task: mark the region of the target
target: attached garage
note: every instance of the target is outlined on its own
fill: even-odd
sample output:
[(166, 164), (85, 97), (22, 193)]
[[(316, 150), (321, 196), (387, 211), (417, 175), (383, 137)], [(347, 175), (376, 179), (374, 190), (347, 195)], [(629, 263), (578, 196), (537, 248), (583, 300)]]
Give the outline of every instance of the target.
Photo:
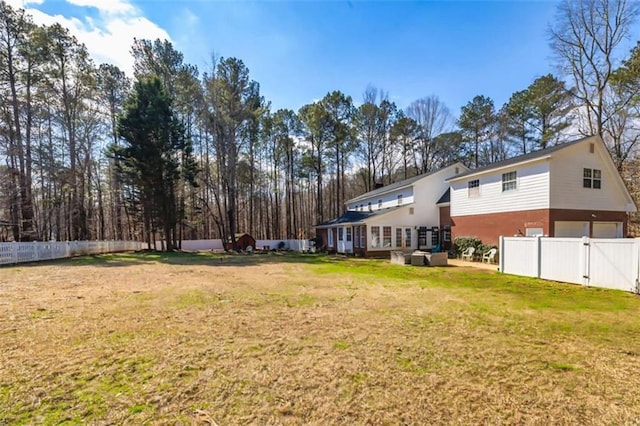
[(589, 237), (590, 233), (590, 223), (587, 221), (555, 221), (554, 226), (554, 237), (582, 237), (584, 236)]
[(623, 226), (622, 222), (593, 222), (593, 238), (622, 238), (623, 234)]
[(555, 229), (554, 236), (557, 237), (584, 237), (583, 236), (595, 238), (623, 238), (623, 223), (611, 221), (610, 222), (568, 221), (555, 221)]

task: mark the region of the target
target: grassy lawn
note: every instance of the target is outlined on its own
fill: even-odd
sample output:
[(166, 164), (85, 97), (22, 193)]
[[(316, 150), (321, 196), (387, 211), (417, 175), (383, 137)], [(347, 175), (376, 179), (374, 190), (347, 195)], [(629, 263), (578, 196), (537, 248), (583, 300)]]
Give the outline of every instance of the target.
[(629, 424), (640, 420), (640, 298), (627, 293), (548, 282), (465, 268), (421, 268), (392, 265), (388, 262), (309, 255), (121, 254), (0, 268), (0, 423), (185, 424), (316, 424), (535, 423)]

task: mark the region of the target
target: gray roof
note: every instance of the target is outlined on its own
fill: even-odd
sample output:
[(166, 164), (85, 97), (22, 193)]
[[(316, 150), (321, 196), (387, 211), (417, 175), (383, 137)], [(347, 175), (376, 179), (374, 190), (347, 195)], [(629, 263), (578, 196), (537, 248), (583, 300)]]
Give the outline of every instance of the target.
[(549, 148), (543, 149), (494, 163), (461, 173), (447, 180), (456, 180), (463, 177), (507, 166), (518, 163), (537, 159), (538, 158), (544, 157), (552, 153), (582, 142), (594, 136), (590, 136), (553, 146)]
[(389, 213), (407, 206), (397, 206), (388, 208), (371, 211), (347, 211), (341, 216), (337, 218), (324, 222), (320, 224), (314, 225), (314, 227), (328, 227), (342, 224), (357, 223), (363, 223), (367, 219)]
[(449, 187), (440, 198), (436, 203), (436, 205), (450, 202), (450, 187)]
[(382, 194), (406, 187), (423, 178), (438, 172), (445, 168), (445, 167), (440, 169), (425, 173), (397, 182), (391, 184), (368, 192), (347, 201), (347, 203), (355, 202), (380, 194)]

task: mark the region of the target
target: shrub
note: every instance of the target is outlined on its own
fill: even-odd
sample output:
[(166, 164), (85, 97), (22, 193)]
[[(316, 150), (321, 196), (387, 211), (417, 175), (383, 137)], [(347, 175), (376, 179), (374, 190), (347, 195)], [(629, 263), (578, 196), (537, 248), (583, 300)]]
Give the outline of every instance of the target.
[(454, 248), (457, 255), (459, 256), (469, 247), (474, 247), (477, 253), (482, 253), (479, 248), (483, 246), (481, 240), (475, 237), (456, 237), (454, 240)]

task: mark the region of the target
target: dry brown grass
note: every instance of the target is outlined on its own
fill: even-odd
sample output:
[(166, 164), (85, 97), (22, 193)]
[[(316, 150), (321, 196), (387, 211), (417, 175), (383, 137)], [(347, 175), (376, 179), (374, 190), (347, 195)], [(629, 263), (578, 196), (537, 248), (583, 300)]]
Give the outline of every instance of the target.
[(0, 423), (185, 424), (571, 424), (626, 424), (640, 421), (640, 338), (640, 300), (633, 295), (535, 281), (461, 268), (404, 268), (375, 261), (270, 256), (236, 257), (174, 255), (166, 258), (138, 255), (0, 268)]

